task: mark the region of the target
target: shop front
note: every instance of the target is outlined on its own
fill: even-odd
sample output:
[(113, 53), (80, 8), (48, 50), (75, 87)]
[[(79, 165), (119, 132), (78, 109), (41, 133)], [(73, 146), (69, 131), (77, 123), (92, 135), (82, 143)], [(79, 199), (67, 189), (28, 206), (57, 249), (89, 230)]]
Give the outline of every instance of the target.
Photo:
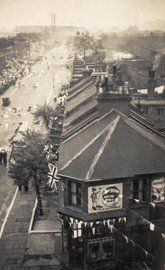
[(98, 264), (100, 264), (107, 269), (109, 269), (105, 267), (114, 267), (119, 257), (118, 250), (119, 240), (121, 245), (122, 240), (123, 239), (119, 238), (118, 231), (124, 232), (126, 228), (126, 217), (118, 218), (87, 222), (66, 216), (62, 216), (64, 223), (64, 234), (63, 239), (65, 243), (65, 247), (69, 254), (69, 263), (74, 270), (78, 265), (82, 269), (97, 269)]

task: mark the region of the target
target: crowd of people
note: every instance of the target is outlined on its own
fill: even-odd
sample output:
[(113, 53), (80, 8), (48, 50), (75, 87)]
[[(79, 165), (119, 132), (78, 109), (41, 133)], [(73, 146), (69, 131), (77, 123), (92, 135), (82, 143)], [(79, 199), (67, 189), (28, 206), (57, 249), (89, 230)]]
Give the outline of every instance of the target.
[(6, 61), (6, 64), (0, 74), (0, 94), (1, 94), (11, 86), (16, 84), (16, 81), (20, 79), (29, 72), (30, 66), (30, 61), (28, 61), (26, 57), (22, 57), (24, 58), (14, 58), (11, 60)]
[(63, 85), (59, 92), (59, 94), (54, 96), (54, 100), (56, 104), (55, 115), (55, 116), (52, 120), (52, 117), (49, 122), (49, 127), (54, 129), (58, 131), (61, 131), (62, 127), (63, 121), (65, 110), (65, 106), (68, 94), (68, 89), (70, 85), (68, 84), (64, 85)]
[(38, 44), (34, 44), (31, 47), (30, 58), (29, 55), (27, 55), (22, 56), (16, 55), (5, 61), (5, 65), (4, 66), (0, 71), (0, 94), (3, 94), (10, 86), (15, 85), (17, 81), (18, 81), (24, 76), (30, 72), (31, 68), (31, 67), (35, 62), (40, 60), (40, 59), (39, 55), (43, 52), (43, 47), (42, 49), (41, 47), (39, 51), (39, 45)]

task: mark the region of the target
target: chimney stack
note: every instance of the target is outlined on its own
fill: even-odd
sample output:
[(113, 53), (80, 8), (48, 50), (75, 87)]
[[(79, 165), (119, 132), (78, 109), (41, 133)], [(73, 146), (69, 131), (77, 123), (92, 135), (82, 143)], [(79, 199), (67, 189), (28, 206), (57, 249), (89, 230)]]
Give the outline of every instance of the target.
[(155, 93), (155, 87), (157, 86), (157, 82), (155, 78), (155, 72), (150, 66), (148, 69), (149, 74), (148, 87), (148, 97), (153, 98)]
[(115, 92), (117, 90), (116, 87), (116, 76), (117, 70), (116, 66), (113, 66), (113, 91)]

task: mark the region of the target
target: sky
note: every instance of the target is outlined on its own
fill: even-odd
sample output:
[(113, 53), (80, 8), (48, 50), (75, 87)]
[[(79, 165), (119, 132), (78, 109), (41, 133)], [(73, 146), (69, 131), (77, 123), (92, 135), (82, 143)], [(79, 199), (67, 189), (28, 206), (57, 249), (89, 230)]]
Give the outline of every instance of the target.
[(139, 28), (146, 21), (159, 20), (165, 20), (165, 0), (0, 0), (0, 31), (2, 27), (6, 29), (21, 25), (50, 25), (51, 21), (51, 13), (56, 13), (56, 25), (75, 25), (84, 26), (89, 28), (98, 30), (99, 29), (107, 30), (113, 27), (126, 28), (132, 25), (137, 25)]

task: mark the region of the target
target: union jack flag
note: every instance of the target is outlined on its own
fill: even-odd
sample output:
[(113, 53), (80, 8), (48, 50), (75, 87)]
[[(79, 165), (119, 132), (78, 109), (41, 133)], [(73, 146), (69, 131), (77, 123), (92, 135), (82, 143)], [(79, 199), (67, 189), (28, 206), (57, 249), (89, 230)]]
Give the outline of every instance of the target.
[(48, 176), (48, 183), (47, 183), (52, 192), (55, 191), (57, 191), (58, 187), (59, 179), (60, 179), (57, 175), (57, 167), (54, 165), (50, 163), (48, 165), (49, 169)]

